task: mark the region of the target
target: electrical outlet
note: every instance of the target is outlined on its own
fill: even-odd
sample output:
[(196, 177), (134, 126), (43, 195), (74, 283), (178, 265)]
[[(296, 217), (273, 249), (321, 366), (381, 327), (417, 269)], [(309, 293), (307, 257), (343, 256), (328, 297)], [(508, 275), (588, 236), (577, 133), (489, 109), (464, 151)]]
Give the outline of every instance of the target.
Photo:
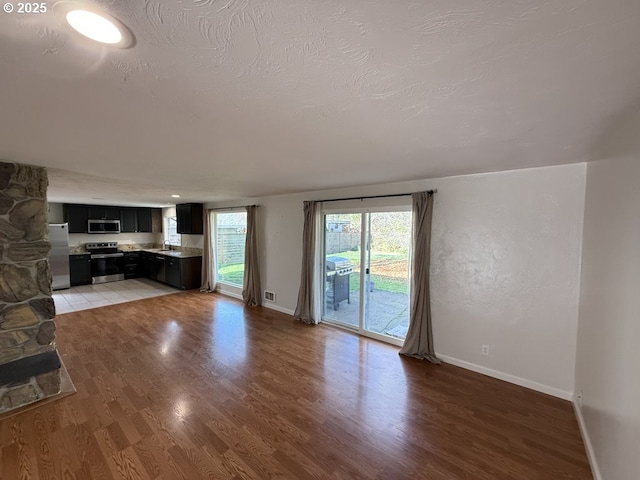
[(576, 398), (577, 403), (580, 408), (582, 408), (583, 402), (583, 391), (581, 390), (579, 390), (577, 395)]
[(489, 345), (482, 345), (481, 350), (481, 354), (487, 356), (489, 355), (490, 347)]

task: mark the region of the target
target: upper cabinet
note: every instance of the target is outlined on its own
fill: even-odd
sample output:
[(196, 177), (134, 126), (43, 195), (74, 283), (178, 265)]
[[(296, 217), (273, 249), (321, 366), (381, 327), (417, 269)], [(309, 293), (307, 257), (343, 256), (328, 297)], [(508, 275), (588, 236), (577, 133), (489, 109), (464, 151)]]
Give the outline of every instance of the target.
[(146, 207), (120, 207), (121, 233), (130, 233), (134, 232), (145, 233), (152, 233), (152, 211), (156, 210), (161, 213), (161, 209), (154, 209)]
[(123, 233), (137, 232), (138, 230), (137, 207), (121, 207), (120, 211), (121, 231)]
[(137, 207), (136, 217), (137, 221), (138, 232), (152, 232), (152, 208)]
[(87, 215), (88, 219), (111, 220), (120, 220), (120, 211), (121, 207), (112, 206), (89, 205), (87, 208)]
[(64, 221), (68, 223), (69, 233), (87, 233), (87, 206), (85, 205), (64, 204), (63, 211)]
[(180, 204), (176, 205), (177, 227), (177, 233), (184, 234), (203, 234), (203, 204), (199, 203), (188, 203), (186, 204)]
[(69, 223), (69, 233), (87, 233), (87, 220), (92, 219), (120, 220), (122, 233), (162, 233), (162, 213), (161, 208), (105, 206), (93, 205), (63, 204), (64, 221)]

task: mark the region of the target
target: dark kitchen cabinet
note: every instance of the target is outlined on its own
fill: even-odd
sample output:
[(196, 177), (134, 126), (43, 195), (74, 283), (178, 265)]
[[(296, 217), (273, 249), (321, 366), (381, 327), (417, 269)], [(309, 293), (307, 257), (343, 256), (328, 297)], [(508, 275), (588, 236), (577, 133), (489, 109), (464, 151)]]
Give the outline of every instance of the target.
[(184, 234), (203, 234), (203, 204), (197, 203), (188, 203), (186, 204), (180, 204), (176, 205), (177, 227), (177, 233)]
[(137, 207), (137, 231), (142, 232), (148, 233), (152, 232), (152, 209), (144, 207)]
[(165, 271), (166, 275), (165, 282), (174, 287), (184, 290), (199, 288), (201, 285), (201, 270), (202, 256), (195, 257), (177, 258), (167, 256), (165, 262)]
[(69, 258), (70, 280), (70, 285), (73, 286), (92, 284), (91, 269), (91, 259), (90, 254), (80, 254), (78, 255), (70, 255)]
[(120, 208), (122, 207), (114, 206), (106, 206), (108, 207), (104, 207), (104, 219), (109, 220), (119, 220), (120, 218)]
[(120, 207), (115, 206), (111, 206), (89, 205), (87, 208), (87, 213), (88, 219), (116, 220), (120, 220), (121, 216)]
[(180, 275), (181, 283), (178, 288), (185, 290), (200, 288), (202, 281), (201, 277), (202, 261), (202, 256), (191, 257), (180, 259), (180, 264), (181, 268)]
[(87, 205), (65, 204), (63, 206), (63, 211), (64, 221), (68, 223), (69, 227), (69, 233), (87, 233)]
[(149, 252), (143, 252), (141, 256), (143, 267), (144, 275), (148, 278), (168, 284), (176, 288), (186, 290), (199, 288), (201, 284), (201, 270), (202, 256), (190, 257), (183, 258)]
[(145, 207), (120, 207), (121, 233), (133, 233), (135, 232), (148, 233), (152, 232), (152, 209)]
[(143, 277), (151, 278), (152, 259), (155, 255), (149, 252), (142, 252), (141, 259), (142, 264), (141, 267), (141, 272)]
[(131, 252), (124, 252), (124, 269), (125, 279), (137, 278), (144, 275), (144, 265), (141, 252), (137, 251)]
[(133, 207), (121, 207), (120, 211), (121, 231), (122, 233), (126, 233), (137, 232), (138, 227), (137, 214), (137, 208)]
[(138, 207), (126, 207), (93, 205), (71, 204), (64, 204), (63, 209), (64, 221), (69, 224), (69, 233), (87, 233), (87, 220), (92, 219), (121, 220), (121, 233), (162, 233), (162, 211), (160, 208)]

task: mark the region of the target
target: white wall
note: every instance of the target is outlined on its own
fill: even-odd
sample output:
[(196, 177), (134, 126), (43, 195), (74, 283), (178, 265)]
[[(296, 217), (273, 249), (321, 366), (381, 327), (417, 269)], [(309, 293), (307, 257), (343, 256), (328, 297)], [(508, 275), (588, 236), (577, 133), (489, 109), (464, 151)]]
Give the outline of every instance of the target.
[[(261, 268), (262, 288), (277, 293), (277, 308), (291, 313), (295, 308), (300, 277), (303, 220), (302, 201), (354, 196), (402, 193), (436, 188), (432, 242), (433, 274), (431, 284), (435, 346), (439, 355), (453, 363), (565, 398), (571, 398), (573, 391), (578, 310), (582, 224), (586, 164), (573, 165), (417, 181), (261, 198), (208, 206), (230, 206), (259, 203)], [(485, 357), (480, 354), (482, 344), (491, 345), (491, 354)]]
[(576, 392), (583, 391), (583, 406), (576, 406), (583, 433), (597, 479), (626, 480), (639, 477), (640, 467), (640, 330), (640, 187), (640, 140), (638, 136), (640, 121), (639, 117), (619, 129), (612, 140), (614, 144), (608, 153), (609, 159), (588, 164), (585, 215), (584, 240), (576, 372)]
[[(438, 184), (434, 214), (432, 256), (432, 308), (437, 352), (449, 357), (483, 367), (476, 370), (564, 398), (570, 398), (573, 390), (578, 307), (582, 222), (584, 203), (585, 167), (578, 165), (452, 178)], [(490, 345), (490, 356), (480, 355), (481, 344)]]
[(203, 249), (204, 237), (203, 235), (197, 235), (181, 234), (181, 246), (183, 247)]

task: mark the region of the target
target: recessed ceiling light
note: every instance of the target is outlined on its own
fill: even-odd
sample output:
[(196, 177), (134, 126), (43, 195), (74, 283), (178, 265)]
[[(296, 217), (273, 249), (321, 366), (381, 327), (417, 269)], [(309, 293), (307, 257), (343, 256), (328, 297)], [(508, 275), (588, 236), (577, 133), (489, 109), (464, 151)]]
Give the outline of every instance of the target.
[(171, 197), (174, 198), (180, 198), (180, 195), (176, 194), (172, 194)]
[(97, 9), (76, 1), (63, 1), (57, 3), (54, 7), (64, 18), (69, 26), (82, 35), (92, 40), (108, 46), (122, 48), (126, 48), (133, 45), (133, 37), (129, 30), (118, 20), (110, 15)]
[(66, 14), (66, 19), (70, 26), (83, 35), (91, 39), (102, 43), (111, 44), (118, 44), (122, 39), (122, 34), (116, 25), (107, 18), (92, 12), (83, 10), (72, 10)]

